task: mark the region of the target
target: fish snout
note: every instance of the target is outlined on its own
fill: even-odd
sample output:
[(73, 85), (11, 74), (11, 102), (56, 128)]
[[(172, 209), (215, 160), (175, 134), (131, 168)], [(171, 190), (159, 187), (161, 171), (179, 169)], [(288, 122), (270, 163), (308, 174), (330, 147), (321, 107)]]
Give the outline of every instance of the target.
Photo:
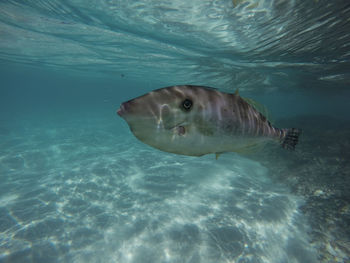
[(122, 108), (120, 108), (117, 110), (117, 114), (120, 116), (122, 116), (123, 111)]
[(130, 103), (131, 104), (129, 101), (127, 102), (122, 103), (119, 109), (117, 110), (117, 114), (122, 117), (129, 112), (130, 112), (131, 105), (130, 107)]

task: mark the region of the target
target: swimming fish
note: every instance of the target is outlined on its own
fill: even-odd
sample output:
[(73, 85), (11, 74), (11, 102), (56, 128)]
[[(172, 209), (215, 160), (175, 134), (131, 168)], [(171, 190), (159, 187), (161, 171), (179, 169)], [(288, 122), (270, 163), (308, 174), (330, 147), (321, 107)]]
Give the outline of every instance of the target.
[(142, 142), (163, 151), (188, 156), (200, 156), (213, 153), (218, 157), (221, 153), (230, 152), (246, 153), (257, 148), (271, 139), (281, 143), (282, 147), (288, 149), (294, 149), (302, 130), (294, 128), (288, 129), (280, 129), (272, 126), (268, 119), (254, 107), (252, 100), (242, 98), (236, 90), (235, 94), (221, 92), (213, 88), (201, 86), (182, 85), (168, 87), (155, 90), (144, 95), (122, 103), (117, 112), (128, 124), (132, 133)]

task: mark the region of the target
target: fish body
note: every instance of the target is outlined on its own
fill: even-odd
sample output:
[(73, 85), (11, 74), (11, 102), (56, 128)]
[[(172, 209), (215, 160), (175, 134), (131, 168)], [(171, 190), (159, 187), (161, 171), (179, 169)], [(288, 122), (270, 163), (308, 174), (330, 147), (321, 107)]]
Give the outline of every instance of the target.
[(128, 124), (133, 134), (141, 141), (153, 147), (166, 152), (191, 156), (200, 156), (212, 153), (218, 154), (226, 152), (246, 152), (271, 140), (279, 141), (284, 148), (294, 149), (300, 133), (300, 129), (280, 129), (272, 126), (266, 117), (238, 94), (224, 93), (209, 87), (186, 85), (168, 87), (156, 90), (121, 104), (120, 108), (117, 112)]

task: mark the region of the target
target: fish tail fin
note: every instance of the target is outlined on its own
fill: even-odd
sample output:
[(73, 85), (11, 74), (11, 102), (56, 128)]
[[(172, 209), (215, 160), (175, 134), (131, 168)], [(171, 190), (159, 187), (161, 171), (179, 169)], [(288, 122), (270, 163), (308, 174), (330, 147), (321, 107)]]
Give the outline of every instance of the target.
[(289, 129), (283, 129), (283, 133), (286, 135), (282, 138), (281, 144), (283, 148), (290, 150), (294, 150), (296, 145), (297, 145), (299, 137), (302, 131), (303, 130), (295, 128), (291, 128)]

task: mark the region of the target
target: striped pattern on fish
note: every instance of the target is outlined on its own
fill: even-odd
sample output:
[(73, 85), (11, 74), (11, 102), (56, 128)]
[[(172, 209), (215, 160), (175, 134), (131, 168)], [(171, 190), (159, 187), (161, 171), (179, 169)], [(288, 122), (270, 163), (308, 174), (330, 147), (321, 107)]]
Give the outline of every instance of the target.
[(224, 93), (209, 87), (188, 85), (168, 87), (156, 90), (139, 97), (123, 103), (118, 111), (119, 115), (125, 119), (134, 135), (143, 142), (163, 151), (186, 155), (197, 156), (211, 153), (234, 152), (241, 152), (254, 146), (260, 145), (271, 139), (280, 141), (284, 148), (294, 149), (300, 133), (300, 129), (280, 129), (272, 126), (265, 116), (257, 110), (238, 94)]

